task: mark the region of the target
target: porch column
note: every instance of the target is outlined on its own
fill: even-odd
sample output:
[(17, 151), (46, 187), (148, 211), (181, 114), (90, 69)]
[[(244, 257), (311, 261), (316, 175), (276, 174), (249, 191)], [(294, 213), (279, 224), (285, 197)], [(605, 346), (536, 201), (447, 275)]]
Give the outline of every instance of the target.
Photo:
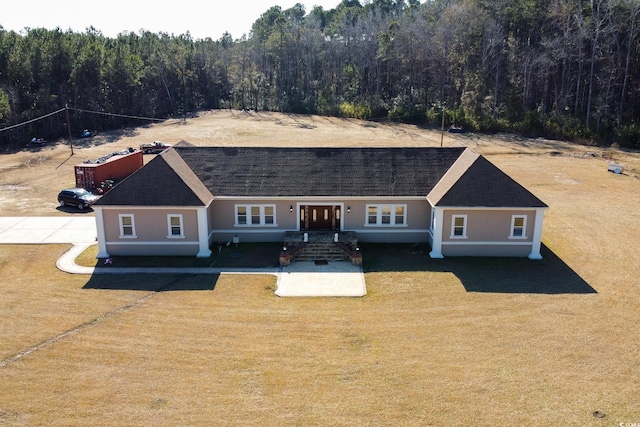
[(103, 207), (93, 207), (96, 224), (97, 237), (98, 247), (98, 253), (95, 258), (109, 258), (109, 253), (107, 252), (106, 239), (106, 234), (104, 228)]
[(432, 250), (429, 254), (430, 257), (436, 259), (444, 258), (442, 251), (442, 244), (443, 222), (444, 212), (442, 208), (431, 207), (433, 208), (435, 213), (432, 231)]
[(209, 248), (209, 233), (208, 222), (207, 207), (197, 208), (198, 236), (199, 246), (199, 251), (196, 256), (199, 258), (206, 258), (210, 256), (212, 252)]
[(542, 258), (540, 253), (543, 222), (544, 213), (546, 208), (537, 208), (535, 212), (535, 218), (533, 231), (531, 251), (528, 258), (534, 260), (541, 260)]

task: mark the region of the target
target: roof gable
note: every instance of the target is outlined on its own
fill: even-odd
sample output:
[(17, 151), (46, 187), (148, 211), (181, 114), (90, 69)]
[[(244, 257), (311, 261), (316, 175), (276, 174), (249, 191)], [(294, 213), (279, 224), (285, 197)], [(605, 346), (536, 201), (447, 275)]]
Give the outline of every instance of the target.
[(433, 206), (460, 207), (546, 207), (548, 206), (521, 185), (486, 159), (470, 149), (467, 149), (429, 194), (427, 198)]
[(205, 206), (211, 203), (213, 196), (197, 177), (184, 161), (172, 148), (158, 155), (148, 163), (128, 177), (97, 201), (94, 205), (153, 206)]

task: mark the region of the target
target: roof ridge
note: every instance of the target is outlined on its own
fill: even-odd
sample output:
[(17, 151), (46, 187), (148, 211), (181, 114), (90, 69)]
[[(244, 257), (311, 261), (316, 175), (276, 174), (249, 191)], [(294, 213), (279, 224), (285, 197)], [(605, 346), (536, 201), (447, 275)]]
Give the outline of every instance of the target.
[(460, 155), (429, 193), (427, 196), (427, 200), (434, 206), (445, 196), (458, 181), (465, 172), (476, 162), (478, 158), (482, 157), (479, 153), (467, 147)]
[(204, 205), (208, 205), (213, 200), (214, 196), (202, 182), (175, 149), (172, 147), (159, 154), (159, 155), (165, 162), (180, 178), (198, 198)]

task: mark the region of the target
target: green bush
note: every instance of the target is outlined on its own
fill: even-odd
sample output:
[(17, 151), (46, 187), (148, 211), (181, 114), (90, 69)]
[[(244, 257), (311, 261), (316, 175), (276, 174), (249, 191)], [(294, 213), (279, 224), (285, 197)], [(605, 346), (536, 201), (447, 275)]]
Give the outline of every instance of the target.
[(340, 114), (345, 117), (351, 118), (364, 119), (371, 119), (371, 110), (369, 106), (361, 104), (357, 104), (348, 102), (342, 102), (339, 107)]
[(617, 131), (617, 137), (620, 145), (623, 146), (637, 149), (640, 148), (640, 126), (634, 123), (629, 125), (623, 126)]

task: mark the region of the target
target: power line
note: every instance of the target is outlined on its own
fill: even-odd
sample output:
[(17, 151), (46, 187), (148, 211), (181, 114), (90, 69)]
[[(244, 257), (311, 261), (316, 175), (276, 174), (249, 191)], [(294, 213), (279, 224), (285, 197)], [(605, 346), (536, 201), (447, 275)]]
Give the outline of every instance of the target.
[(73, 110), (79, 112), (117, 117), (143, 120), (150, 121), (163, 121), (166, 119), (145, 117), (140, 116), (128, 115), (113, 113), (95, 111), (76, 108), (70, 107), (66, 107), (39, 117), (27, 121), (4, 128), (0, 129), (0, 133), (6, 131), (19, 127), (24, 126), (37, 121), (41, 120), (59, 113), (66, 110)]
[(65, 110), (65, 107), (54, 112), (35, 118), (25, 122), (14, 125), (1, 129), (0, 128), (0, 132), (2, 132), (15, 128), (29, 124), (59, 113)]
[(157, 121), (164, 121), (165, 119), (158, 118), (154, 118), (139, 116), (127, 115), (112, 113), (87, 110), (77, 108), (69, 107), (69, 110), (73, 110), (79, 112), (89, 113), (117, 117), (136, 119), (144, 120)]

